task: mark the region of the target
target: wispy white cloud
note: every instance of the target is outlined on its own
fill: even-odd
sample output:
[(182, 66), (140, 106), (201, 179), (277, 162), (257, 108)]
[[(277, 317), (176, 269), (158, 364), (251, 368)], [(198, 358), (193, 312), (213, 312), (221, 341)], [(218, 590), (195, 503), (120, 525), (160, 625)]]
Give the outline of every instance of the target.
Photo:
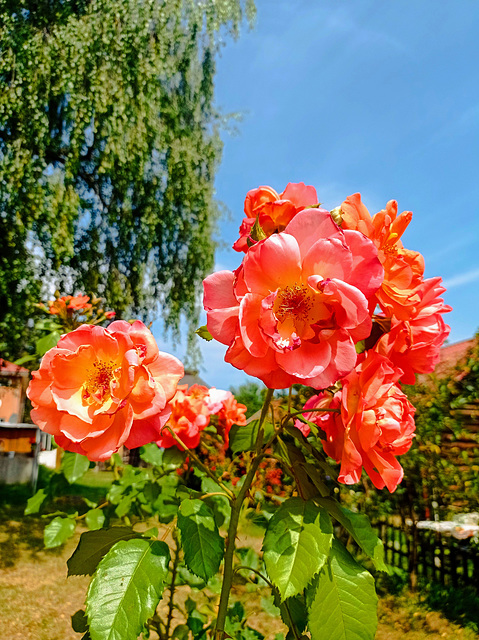
[(452, 277), (444, 281), (444, 285), (447, 289), (451, 289), (457, 287), (474, 282), (479, 280), (479, 269), (475, 269), (473, 270), (467, 271)]
[(428, 265), (439, 260), (444, 258), (444, 256), (454, 253), (457, 253), (459, 249), (467, 247), (476, 242), (476, 237), (472, 234), (465, 237), (460, 238), (459, 240), (446, 243), (441, 247), (436, 250), (431, 250), (430, 252), (424, 253), (424, 256)]

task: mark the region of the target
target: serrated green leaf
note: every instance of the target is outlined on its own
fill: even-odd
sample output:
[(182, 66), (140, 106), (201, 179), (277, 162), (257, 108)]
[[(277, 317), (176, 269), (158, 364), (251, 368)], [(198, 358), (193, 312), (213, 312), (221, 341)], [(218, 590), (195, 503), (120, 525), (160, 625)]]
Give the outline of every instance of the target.
[(343, 507), (333, 499), (322, 498), (317, 501), (328, 511), (328, 513), (333, 517), (343, 526), (354, 539), (359, 546), (372, 560), (377, 570), (387, 572), (388, 570), (385, 560), (383, 541), (377, 535), (372, 528), (369, 519), (366, 515), (355, 513)]
[(103, 529), (82, 533), (77, 547), (67, 562), (68, 572), (68, 576), (77, 575), (92, 575), (96, 569), (101, 560), (116, 543), (122, 540), (128, 540), (141, 537), (129, 527), (119, 527), (115, 526), (108, 529)]
[(35, 347), (38, 355), (42, 356), (48, 351), (56, 346), (62, 335), (57, 331), (53, 331), (53, 332), (37, 340)]
[(195, 332), (199, 337), (207, 341), (211, 341), (213, 338), (206, 325), (202, 325), (204, 326), (199, 327)]
[(163, 591), (163, 584), (168, 574), (170, 555), (168, 547), (164, 542), (141, 539), (132, 539), (119, 541), (100, 562), (89, 587), (86, 602), (86, 611), (92, 640), (135, 640), (142, 631), (147, 620), (153, 616)]
[(71, 485), (84, 475), (89, 468), (90, 462), (85, 456), (77, 453), (65, 452), (63, 456), (60, 469), (67, 480)]
[(47, 494), (44, 489), (39, 489), (33, 496), (28, 499), (26, 507), (24, 511), (24, 515), (29, 515), (34, 514), (39, 512), (40, 508), (47, 496)]
[(224, 539), (220, 536), (213, 512), (202, 500), (188, 500), (181, 503), (178, 513), (178, 526), (180, 530), (185, 562), (189, 569), (195, 574), (206, 581), (218, 571), (224, 552)]
[(376, 632), (377, 624), (377, 598), (374, 586), (374, 579), (362, 566), (358, 564), (341, 544), (335, 540), (332, 547), (331, 558), (308, 593), (310, 602), (308, 624), (312, 640), (367, 640), (373, 640)]
[(145, 463), (153, 465), (151, 466), (161, 467), (163, 463), (163, 449), (159, 448), (157, 444), (153, 443), (149, 443), (141, 447), (140, 452), (140, 457)]
[(53, 548), (59, 546), (72, 536), (75, 530), (76, 524), (74, 520), (68, 517), (66, 518), (56, 517), (45, 527), (44, 534), (44, 542), (45, 548)]
[(105, 516), (104, 512), (100, 509), (92, 509), (86, 513), (85, 520), (87, 525), (90, 530), (97, 530), (101, 529), (105, 521)]
[[(255, 450), (259, 431), (259, 420), (253, 420), (243, 426), (237, 425), (233, 425), (229, 434), (229, 445), (233, 453), (237, 453), (246, 451)], [(273, 425), (266, 421), (263, 424), (264, 435), (262, 440), (266, 441), (270, 438), (274, 431)]]
[(311, 501), (305, 501), (298, 497), (294, 497), (287, 500), (281, 505), (269, 522), (263, 543), (264, 561), (270, 579), (277, 588), (283, 600), (302, 592), (320, 570), (324, 564), (328, 556), (333, 536), (333, 528), (329, 517), (326, 511), (318, 507)]

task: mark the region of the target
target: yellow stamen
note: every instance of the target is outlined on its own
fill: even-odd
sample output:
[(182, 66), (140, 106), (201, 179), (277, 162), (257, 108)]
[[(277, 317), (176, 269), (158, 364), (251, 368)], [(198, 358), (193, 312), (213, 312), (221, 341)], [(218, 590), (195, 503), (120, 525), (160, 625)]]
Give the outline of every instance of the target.
[(114, 378), (113, 369), (115, 365), (113, 361), (102, 361), (98, 360), (93, 363), (93, 368), (88, 369), (85, 385), (85, 393), (87, 396), (99, 393), (102, 397), (108, 393), (110, 389), (110, 381)]
[(275, 311), (275, 314), (279, 321), (283, 322), (288, 315), (292, 316), (296, 319), (304, 321), (308, 318), (308, 314), (312, 307), (311, 295), (308, 289), (305, 285), (300, 285), (296, 284), (288, 286), (279, 292), (277, 300), (278, 305)]

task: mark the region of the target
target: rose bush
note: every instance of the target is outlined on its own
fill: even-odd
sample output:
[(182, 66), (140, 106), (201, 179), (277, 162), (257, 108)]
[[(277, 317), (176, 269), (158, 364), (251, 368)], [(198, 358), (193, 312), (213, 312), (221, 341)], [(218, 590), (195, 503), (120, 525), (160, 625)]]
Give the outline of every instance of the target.
[(34, 373), (27, 393), (33, 405), (32, 419), (41, 429), (55, 436), (57, 443), (66, 450), (87, 455), (90, 460), (106, 460), (124, 444), (130, 448), (137, 447), (157, 439), (171, 412), (168, 402), (173, 396), (178, 382), (184, 374), (183, 365), (173, 356), (160, 352), (150, 331), (139, 320), (132, 324), (122, 321), (115, 321), (107, 328), (89, 325), (84, 325), (61, 338), (56, 348), (51, 349), (44, 357), (39, 370)]
[[(245, 420), (245, 409), (230, 392), (199, 385), (176, 387), (184, 369), (177, 359), (159, 352), (152, 335), (141, 322), (113, 322), (107, 329), (87, 324), (62, 337), (57, 346), (46, 354), (29, 388), (33, 420), (71, 452), (84, 453), (91, 460), (105, 460), (121, 446), (147, 445), (139, 455), (152, 469), (123, 468), (114, 455), (115, 481), (106, 501), (83, 515), (97, 529), (114, 514), (125, 525), (89, 532), (68, 563), (72, 574), (94, 573), (84, 612), (77, 612), (75, 624), (95, 640), (129, 640), (154, 631), (161, 640), (188, 636), (207, 637), (214, 625), (213, 638), (260, 636), (247, 626), (238, 606), (228, 607), (233, 582), (241, 572), (270, 586), (290, 637), (320, 640), (341, 635), (373, 640), (376, 628), (376, 598), (373, 578), (351, 555), (344, 541), (352, 538), (380, 572), (386, 570), (383, 547), (364, 515), (348, 511), (336, 498), (332, 480), (348, 484), (359, 483), (363, 468), (376, 487), (394, 492), (404, 473), (397, 457), (407, 452), (414, 438), (414, 409), (399, 385), (414, 381), (415, 373), (432, 371), (448, 329), (441, 316), (450, 309), (443, 303), (440, 278), (424, 279), (424, 260), (418, 252), (404, 248), (401, 239), (413, 215), (409, 212), (400, 213), (394, 200), (372, 218), (357, 193), (332, 212), (319, 208), (315, 188), (290, 183), (281, 195), (269, 186), (249, 191), (236, 249), (246, 254), (236, 270), (212, 274), (203, 281), (207, 324), (198, 334), (226, 345), (226, 361), (267, 384), (263, 408)], [(184, 623), (172, 628), (176, 586), (182, 581), (204, 585), (217, 574), (224, 560), (219, 606), (206, 615), (187, 599)], [(235, 549), (241, 515), (266, 528), (260, 559), (247, 549)], [(78, 514), (55, 518), (48, 526), (54, 545), (72, 535)], [(142, 515), (171, 525), (173, 554), (159, 529), (131, 529)], [(156, 611), (166, 581), (168, 585), (168, 613), (165, 620)], [(64, 472), (69, 482), (77, 465), (67, 460)], [(274, 390), (290, 387), (289, 392), (273, 401)], [(46, 498), (42, 493), (33, 497), (29, 510)], [(347, 535), (337, 540), (333, 519)], [(229, 529), (225, 538), (219, 529), (223, 523)], [(339, 471), (326, 457), (339, 463)]]
[[(237, 402), (231, 392), (213, 388), (209, 389), (202, 385), (195, 384), (188, 388), (186, 384), (178, 387), (176, 394), (170, 402), (171, 414), (168, 420), (167, 425), (187, 448), (197, 448), (200, 442), (200, 434), (210, 423), (211, 416), (217, 416), (216, 425), (218, 433), (222, 436), (223, 443), (227, 445), (229, 432), (233, 424), (243, 425), (247, 422), (244, 415), (247, 407)], [(176, 446), (182, 448), (174, 438), (169, 429), (162, 429), (160, 438), (156, 441), (159, 446), (165, 448)]]

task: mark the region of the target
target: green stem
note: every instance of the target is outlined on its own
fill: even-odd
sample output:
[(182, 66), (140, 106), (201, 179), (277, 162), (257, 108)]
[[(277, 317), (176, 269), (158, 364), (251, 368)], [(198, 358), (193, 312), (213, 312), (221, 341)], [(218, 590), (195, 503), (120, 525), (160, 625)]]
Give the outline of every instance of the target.
[(234, 498), (233, 492), (212, 473), (210, 469), (205, 465), (201, 461), (196, 454), (196, 453), (189, 449), (185, 444), (167, 424), (163, 429), (167, 429), (170, 433), (173, 438), (182, 448), (188, 455), (192, 459), (193, 459), (198, 467), (219, 486), (220, 486), (230, 499), (230, 500)]
[(229, 599), (229, 595), (231, 590), (234, 572), (233, 568), (235, 545), (240, 514), (243, 503), (249, 490), (263, 455), (258, 455), (253, 461), (238, 495), (232, 502), (232, 507), (224, 560), (224, 568), (223, 581), (214, 636), (215, 640), (223, 640), (224, 630)]
[(168, 612), (166, 624), (165, 629), (165, 638), (168, 639), (171, 625), (174, 608), (174, 604), (175, 584), (178, 564), (179, 562), (179, 550), (176, 535), (174, 537), (176, 546), (175, 553), (173, 560), (172, 573), (172, 577), (170, 585), (170, 590), (168, 606)]
[[(230, 592), (232, 587), (234, 572), (234, 556), (238, 524), (242, 506), (254, 479), (257, 470), (261, 461), (265, 455), (264, 451), (260, 453), (263, 443), (263, 432), (262, 425), (267, 415), (269, 406), (273, 396), (274, 390), (268, 389), (260, 417), (257, 450), (257, 455), (252, 461), (240, 490), (237, 496), (231, 500), (231, 516), (228, 531), (224, 561), (224, 570), (222, 587), (214, 635), (214, 640), (223, 640), (224, 636), (224, 629), (226, 618)], [(264, 448), (269, 447), (276, 434), (268, 441)]]
[[(292, 619), (291, 613), (288, 604), (286, 600), (280, 604), (284, 609), (285, 612), (288, 619), (288, 623), (287, 623), (295, 638), (295, 640), (300, 640), (300, 635)], [(254, 573), (264, 580), (270, 587), (274, 593), (276, 590), (273, 584), (259, 571), (251, 567), (241, 565), (241, 566), (236, 567), (235, 572), (238, 572), (242, 570), (247, 570)]]
[(274, 389), (269, 389), (268, 389), (262, 409), (259, 422), (258, 439), (257, 437), (256, 450), (258, 454), (263, 446), (263, 441), (264, 433), (263, 424), (266, 418), (270, 404), (274, 394)]

